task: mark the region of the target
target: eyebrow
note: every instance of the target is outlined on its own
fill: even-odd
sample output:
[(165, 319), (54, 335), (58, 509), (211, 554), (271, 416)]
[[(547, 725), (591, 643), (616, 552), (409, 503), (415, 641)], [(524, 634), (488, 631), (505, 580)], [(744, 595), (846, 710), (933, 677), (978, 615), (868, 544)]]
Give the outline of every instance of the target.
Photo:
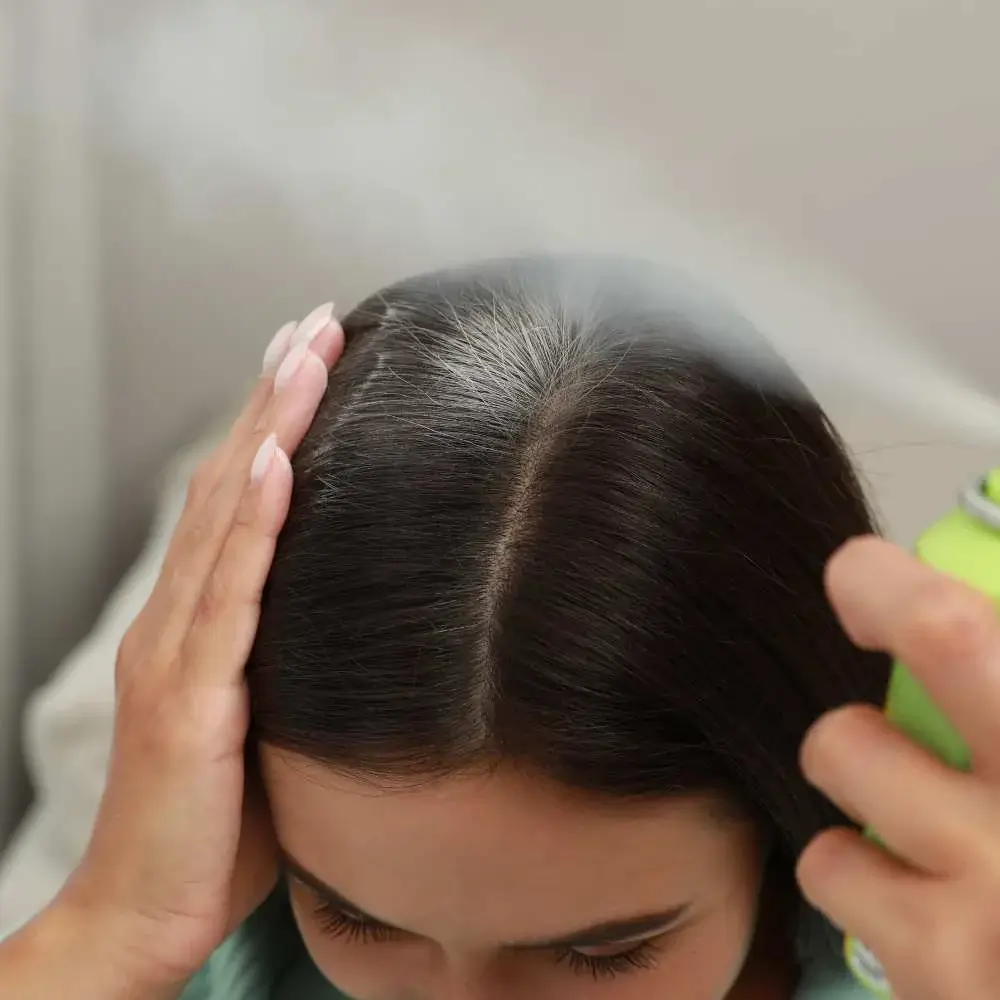
[[(689, 911), (690, 904), (681, 904), (659, 911), (624, 919), (604, 922), (586, 927), (557, 938), (509, 943), (506, 947), (522, 950), (539, 950), (606, 947), (642, 939), (658, 933), (664, 933), (678, 923)], [(370, 914), (308, 871), (282, 849), (281, 856), (283, 866), (288, 873), (324, 901), (363, 921), (405, 934), (411, 933)]]

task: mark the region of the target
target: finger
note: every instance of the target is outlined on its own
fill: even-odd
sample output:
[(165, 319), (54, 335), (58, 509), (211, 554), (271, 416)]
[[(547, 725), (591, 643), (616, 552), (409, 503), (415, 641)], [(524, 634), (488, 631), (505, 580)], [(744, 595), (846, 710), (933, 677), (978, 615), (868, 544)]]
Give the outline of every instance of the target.
[(956, 772), (894, 729), (878, 711), (868, 706), (853, 706), (824, 715), (806, 736), (800, 757), (806, 777), (848, 815), (872, 826), (890, 850), (912, 866), (937, 874), (962, 872), (977, 858), (987, 857), (1000, 824), (1000, 810), (984, 792), (984, 786), (972, 776)]
[(281, 362), (287, 354), (300, 323), (292, 321), (283, 325), (274, 336), (265, 351), (261, 374), (256, 383), (247, 402), (224, 439), (209, 457), (203, 470), (203, 482), (197, 484), (196, 492), (203, 493), (195, 498), (196, 502), (207, 499), (238, 444), (246, 438), (258, 421), (272, 395), (274, 377)]
[(826, 830), (809, 845), (798, 862), (797, 877), (805, 897), (843, 931), (863, 943), (881, 962), (898, 998), (956, 998), (993, 996), (998, 977), (996, 938), (990, 932), (990, 921), (995, 913), (995, 893), (988, 884), (961, 885), (952, 879), (939, 879), (915, 873), (852, 830)]
[(864, 647), (889, 651), (907, 665), (926, 687), (930, 696), (968, 741), (978, 773), (1000, 777), (1000, 624), (991, 598), (929, 567), (890, 544), (876, 539), (860, 539), (846, 545), (832, 558), (826, 574), (829, 596), (844, 626), (854, 641)]
[(194, 518), (177, 539), (175, 570), (160, 577), (170, 614), (165, 617), (161, 639), (170, 649), (185, 636), (198, 607), (205, 602), (204, 591), (237, 515), (237, 510), (245, 489), (253, 457), (270, 435), (260, 436), (269, 428), (282, 449), (296, 446), (310, 423), (327, 384), (327, 367), (314, 355), (307, 351), (302, 353), (299, 370), (269, 404), (260, 430), (238, 450), (199, 518)]
[(252, 465), (265, 440), (273, 434), (278, 447), (287, 456), (293, 455), (312, 423), (328, 384), (330, 365), (339, 357), (344, 345), (344, 333), (339, 323), (333, 320), (311, 340), (300, 342), (291, 349), (275, 376), (275, 392), (253, 432), (235, 453), (216, 489), (215, 503), (220, 512), (230, 511), (230, 526), (245, 495)]
[(178, 562), (185, 563), (183, 540), (191, 523), (197, 521), (225, 473), (239, 454), (246, 449), (248, 441), (255, 441), (255, 449), (268, 432), (267, 422), (274, 395), (275, 378), (293, 345), (308, 343), (316, 354), (329, 366), (335, 362), (343, 346), (343, 332), (338, 321), (332, 317), (333, 303), (328, 303), (315, 310), (300, 323), (286, 323), (275, 335), (265, 352), (262, 373), (248, 401), (224, 440), (200, 468), (194, 477), (186, 506), (165, 558), (163, 576), (171, 576)]
[(301, 343), (289, 353), (275, 377), (275, 390), (252, 432), (236, 447), (228, 464), (211, 495), (200, 511), (192, 511), (178, 527), (172, 547), (171, 561), (165, 565), (157, 586), (163, 606), (163, 642), (172, 649), (186, 634), (205, 585), (228, 534), (245, 489), (254, 455), (271, 433), (276, 435), (278, 446), (288, 455), (295, 450), (311, 424), (328, 382), (328, 367), (341, 353), (344, 341), (341, 325), (335, 321), (327, 325), (311, 343)]
[[(249, 469), (239, 478), (242, 462), (236, 460), (220, 488), (221, 492), (229, 478), (242, 496), (219, 555), (195, 604), (182, 658), (194, 684), (242, 683), (243, 669), (254, 640), (259, 617), (260, 597), (271, 565), (276, 541), (287, 515), (292, 485), (292, 473), (288, 452), (297, 447), (313, 419), (327, 381), (327, 366), (302, 343), (289, 354), (286, 368), (278, 372), (274, 425), (277, 429), (259, 445)], [(302, 358), (295, 362), (296, 350)]]
[[(291, 349), (299, 343), (311, 341), (331, 323), (336, 323), (333, 316), (334, 303), (328, 302), (318, 307), (300, 322), (290, 322), (280, 328), (265, 351), (261, 376), (248, 404), (237, 419), (226, 440), (217, 452), (216, 461), (220, 472), (227, 466), (236, 448), (252, 434), (260, 419), (272, 394), (274, 379), (282, 363)], [(331, 365), (333, 358), (327, 358), (318, 344), (315, 351)]]
[(861, 940), (885, 963), (890, 964), (900, 955), (904, 956), (918, 934), (914, 925), (926, 902), (919, 897), (927, 890), (928, 878), (918, 875), (856, 832), (845, 829), (832, 829), (823, 832), (810, 843), (798, 860), (796, 875), (804, 896), (815, 907), (820, 910), (842, 931)]
[(244, 793), (240, 838), (230, 891), (228, 933), (233, 933), (271, 894), (279, 878), (279, 851), (255, 754), (248, 753), (245, 766)]
[(277, 539), (287, 514), (292, 488), (292, 471), (289, 459), (272, 435), (261, 447), (254, 463), (252, 481), (219, 558), (199, 601), (189, 635), (185, 642), (182, 660), (188, 682), (198, 685), (242, 685), (244, 667), (253, 645), (260, 614), (260, 600), (273, 557)]
[(269, 815), (252, 803), (244, 806), (242, 834), (234, 867), (233, 885), (230, 892), (227, 934), (231, 934), (255, 912), (273, 892), (278, 883), (280, 867), (280, 856)]
[(293, 321), (283, 325), (273, 337), (266, 350), (261, 374), (253, 388), (250, 397), (227, 434), (210, 455), (201, 462), (191, 478), (183, 511), (168, 545), (157, 582), (140, 616), (139, 622), (149, 619), (162, 619), (172, 587), (168, 582), (178, 573), (184, 557), (184, 540), (190, 536), (191, 530), (212, 495), (222, 473), (232, 459), (235, 450), (257, 424), (273, 394), (274, 375), (290, 346), (292, 338), (300, 324)]
[[(268, 408), (273, 398), (275, 378), (291, 348), (300, 343), (311, 343), (315, 352), (328, 366), (335, 362), (343, 343), (343, 333), (338, 322), (332, 316), (333, 303), (328, 303), (315, 310), (300, 323), (287, 323), (277, 332), (265, 352), (262, 372), (249, 400), (224, 440), (199, 470), (192, 484), (192, 491), (184, 515), (200, 510), (209, 499), (222, 476), (238, 452), (248, 440), (261, 435)], [(170, 548), (165, 565), (169, 566), (173, 552)]]

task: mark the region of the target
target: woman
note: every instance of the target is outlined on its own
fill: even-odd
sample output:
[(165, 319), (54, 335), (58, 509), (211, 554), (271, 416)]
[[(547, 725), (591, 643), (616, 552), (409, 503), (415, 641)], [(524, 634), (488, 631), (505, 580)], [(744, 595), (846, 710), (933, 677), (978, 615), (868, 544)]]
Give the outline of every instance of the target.
[[(817, 716), (848, 702), (877, 702), (885, 689), (886, 659), (851, 646), (823, 595), (823, 566), (837, 547), (872, 530), (868, 512), (843, 451), (818, 408), (746, 330), (741, 378), (703, 347), (734, 322), (641, 266), (588, 258), (500, 261), (402, 283), (368, 300), (338, 326), (329, 307), (275, 338), (260, 386), (224, 448), (198, 475), (159, 585), (120, 651), (118, 734), (106, 795), (88, 856), (55, 905), (0, 953), (0, 985), (44, 996), (240, 998), (651, 998), (762, 1000), (852, 996), (828, 928), (798, 896), (792, 875), (801, 852), (838, 814), (797, 774), (798, 747)], [(829, 715), (806, 741), (806, 772), (856, 820), (873, 820), (905, 862), (892, 860), (847, 831), (820, 834), (799, 863), (803, 889), (831, 918), (875, 947), (902, 999), (985, 996), (996, 982), (998, 793), (995, 724), (984, 708), (1000, 684), (990, 673), (1000, 642), (991, 607), (880, 542), (845, 546), (827, 573), (833, 603), (856, 642), (906, 656), (979, 749), (975, 777), (951, 775), (890, 731), (872, 707)], [(959, 662), (980, 669), (976, 693), (943, 676)], [(292, 498), (290, 453), (303, 439)], [(347, 346), (328, 388), (326, 370)]]

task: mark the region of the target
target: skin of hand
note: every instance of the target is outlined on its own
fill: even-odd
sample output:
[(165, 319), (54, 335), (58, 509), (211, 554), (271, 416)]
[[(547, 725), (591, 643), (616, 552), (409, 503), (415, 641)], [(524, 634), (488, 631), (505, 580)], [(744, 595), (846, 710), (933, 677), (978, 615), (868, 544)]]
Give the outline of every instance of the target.
[(827, 575), (828, 592), (845, 629), (858, 646), (888, 652), (907, 664), (964, 737), (974, 756), (971, 774), (952, 770), (897, 731), (872, 707), (848, 707), (824, 716), (808, 734), (801, 758), (806, 776), (852, 819), (877, 829), (889, 850), (883, 850), (854, 831), (841, 829), (824, 832), (802, 853), (797, 874), (806, 897), (843, 930), (861, 940), (881, 960), (897, 1000), (984, 1000), (1000, 996), (1000, 626), (995, 605), (988, 597), (926, 566), (889, 543), (868, 537), (847, 543), (830, 562)]
[(326, 389), (329, 370), (343, 351), (344, 334), (330, 304), (278, 332), (266, 354), (264, 372), (226, 440), (197, 471), (153, 593), (121, 643), (116, 666), (116, 720), (107, 784), (86, 855), (55, 901), (26, 928), (0, 948), (0, 995), (24, 997), (72, 996), (78, 1000), (152, 1000), (176, 996), (226, 936), (266, 898), (278, 878), (273, 833), (261, 795), (244, 773), (244, 753), (249, 717), (244, 668), (256, 632), (261, 594), (292, 493), (292, 470), (288, 457), (300, 443)]

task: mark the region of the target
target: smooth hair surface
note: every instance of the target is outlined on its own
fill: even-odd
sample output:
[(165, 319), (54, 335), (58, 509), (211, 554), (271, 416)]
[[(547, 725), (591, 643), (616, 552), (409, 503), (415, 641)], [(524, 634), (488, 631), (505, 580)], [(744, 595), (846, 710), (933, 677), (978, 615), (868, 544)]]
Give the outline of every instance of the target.
[[(580, 791), (616, 797), (723, 791), (772, 825), (791, 852), (837, 815), (799, 776), (796, 754), (807, 727), (824, 711), (845, 702), (881, 700), (887, 676), (885, 660), (853, 649), (836, 623), (821, 586), (824, 563), (838, 544), (873, 529), (870, 512), (843, 447), (817, 404), (791, 374), (765, 383), (700, 348), (700, 324), (740, 322), (694, 304), (700, 299), (644, 264), (580, 256), (492, 261), (403, 281), (362, 302), (344, 321), (348, 344), (313, 427), (296, 457), (293, 506), (277, 552), (249, 670), (255, 738), (334, 766), (378, 777), (427, 779), (508, 761)], [(761, 357), (766, 345), (747, 324), (737, 330), (747, 358)]]

